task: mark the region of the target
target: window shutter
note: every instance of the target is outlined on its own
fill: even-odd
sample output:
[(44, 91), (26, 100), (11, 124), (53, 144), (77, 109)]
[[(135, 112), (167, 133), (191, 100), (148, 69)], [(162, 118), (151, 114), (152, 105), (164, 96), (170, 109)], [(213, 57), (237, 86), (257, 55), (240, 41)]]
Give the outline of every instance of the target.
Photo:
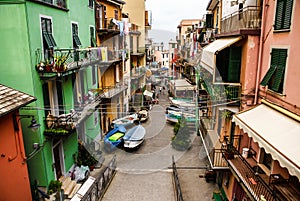
[(213, 14), (206, 14), (206, 28), (213, 28)]
[(228, 70), (228, 82), (237, 83), (241, 82), (240, 81), (240, 74), (241, 56), (241, 48), (239, 47), (231, 47), (230, 50), (230, 56)]
[(53, 37), (52, 33), (48, 33), (49, 38), (54, 48), (55, 47), (57, 46), (57, 45)]
[(277, 30), (286, 29), (290, 29), (291, 22), (291, 18), (293, 6), (293, 0), (278, 0), (277, 3), (277, 4), (274, 29)]
[(285, 70), (287, 54), (287, 50), (285, 49), (273, 49), (272, 52), (272, 63), (274, 63), (277, 67), (272, 80), (271, 86), (270, 88), (275, 91), (277, 92), (281, 91), (280, 87), (281, 88), (283, 83)]
[(286, 0), (285, 19), (284, 17), (283, 24), (283, 29), (290, 29), (291, 22), (291, 18), (293, 5), (293, 0)]
[(282, 21), (284, 14), (284, 5), (285, 0), (278, 0), (277, 3), (276, 13), (275, 20), (275, 25), (274, 29), (276, 30), (280, 30), (282, 26)]
[(49, 48), (54, 47), (48, 33), (45, 31), (43, 31), (43, 37), (46, 42), (46, 43), (48, 47)]
[(260, 85), (264, 86), (268, 85), (268, 84), (276, 69), (276, 67), (275, 67), (271, 65), (271, 66), (264, 77), (260, 84)]

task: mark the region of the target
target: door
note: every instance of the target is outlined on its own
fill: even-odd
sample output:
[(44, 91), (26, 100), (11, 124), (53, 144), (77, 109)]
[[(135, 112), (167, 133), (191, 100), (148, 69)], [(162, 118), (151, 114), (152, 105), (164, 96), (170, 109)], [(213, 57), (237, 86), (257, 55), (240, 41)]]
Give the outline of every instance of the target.
[(56, 179), (59, 179), (64, 173), (64, 165), (63, 154), (62, 149), (63, 151), (62, 141), (60, 140), (53, 140), (53, 145), (52, 149), (53, 153), (53, 159), (54, 163), (53, 166), (55, 170)]

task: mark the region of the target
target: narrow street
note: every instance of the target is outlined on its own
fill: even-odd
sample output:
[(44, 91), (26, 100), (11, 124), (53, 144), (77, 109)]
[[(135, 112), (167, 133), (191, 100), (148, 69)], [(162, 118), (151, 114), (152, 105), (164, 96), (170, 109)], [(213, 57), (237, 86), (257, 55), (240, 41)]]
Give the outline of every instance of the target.
[(184, 200), (188, 201), (201, 200), (205, 201), (211, 200), (213, 190), (217, 188), (215, 184), (210, 183), (206, 183), (203, 177), (207, 163), (204, 152), (200, 143), (200, 138), (194, 133), (192, 147), (187, 151), (183, 152), (174, 150), (170, 144), (173, 133), (173, 125), (165, 121), (165, 108), (168, 104), (168, 99), (166, 91), (158, 97), (160, 101), (158, 105), (154, 105), (150, 113), (150, 118), (143, 125), (146, 129), (146, 137), (144, 142), (139, 149), (130, 152), (119, 149), (112, 153), (105, 153), (105, 157), (107, 161), (116, 153), (117, 159), (117, 172), (112, 182), (106, 192), (102, 200), (109, 201), (111, 200), (116, 201), (120, 200), (124, 201), (157, 200), (175, 200), (175, 192), (173, 187), (172, 164), (172, 156), (174, 156), (178, 170), (179, 178)]

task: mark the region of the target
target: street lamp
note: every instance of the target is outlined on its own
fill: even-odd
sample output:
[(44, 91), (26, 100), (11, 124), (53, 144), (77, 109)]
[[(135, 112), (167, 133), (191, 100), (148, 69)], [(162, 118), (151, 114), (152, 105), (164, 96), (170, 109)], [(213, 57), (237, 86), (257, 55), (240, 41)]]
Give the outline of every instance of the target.
[[(40, 126), (40, 124), (38, 124), (34, 117), (34, 115), (18, 115), (14, 114), (13, 117), (13, 122), (15, 131), (19, 131), (20, 130), (19, 127), (18, 123), (21, 119), (26, 118), (32, 118), (30, 125), (29, 124), (28, 128), (33, 129), (31, 130), (35, 132)], [(20, 117), (18, 120), (17, 117)]]

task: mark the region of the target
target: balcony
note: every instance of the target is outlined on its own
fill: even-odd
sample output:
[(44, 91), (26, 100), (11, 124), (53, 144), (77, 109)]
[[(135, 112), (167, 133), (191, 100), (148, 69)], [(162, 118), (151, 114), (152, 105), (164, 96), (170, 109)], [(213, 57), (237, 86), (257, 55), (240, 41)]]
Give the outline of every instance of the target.
[(300, 200), (299, 181), (295, 181), (294, 177), (290, 177), (290, 179), (284, 179), (281, 175), (277, 174), (273, 174), (267, 175), (256, 161), (251, 157), (245, 158), (239, 153), (234, 149), (230, 154), (225, 148), (223, 151), (223, 156), (227, 161), (231, 170), (236, 178), (247, 190), (249, 195), (251, 195), (254, 200), (260, 200), (262, 194), (267, 201), (292, 200)]
[(220, 35), (222, 35), (228, 33), (232, 33), (236, 32), (240, 34), (260, 34), (261, 22), (261, 8), (259, 7), (254, 6), (250, 6), (238, 11), (233, 13), (221, 19), (221, 26)]
[(36, 69), (38, 72), (41, 78), (47, 78), (60, 77), (65, 76), (78, 71), (82, 67), (98, 64), (101, 64), (101, 62), (107, 62), (109, 57), (107, 55), (107, 48), (105, 47), (98, 48), (76, 49), (58, 49), (53, 52), (54, 57), (52, 57), (46, 60), (42, 60), (43, 56), (41, 50), (36, 50), (36, 60), (40, 62), (36, 65)]
[(72, 112), (67, 114), (62, 114), (58, 116), (55, 116), (51, 114), (48, 115), (45, 120), (46, 129), (44, 130), (44, 134), (46, 137), (53, 138), (57, 138), (66, 137), (70, 135), (76, 131), (76, 127), (78, 115), (76, 112)]
[(209, 99), (211, 99), (214, 104), (226, 104), (232, 106), (236, 106), (240, 104), (241, 94), (241, 86), (239, 83), (235, 84), (212, 84), (204, 82), (202, 84), (209, 95), (210, 96)]
[(114, 86), (105, 87), (100, 90), (99, 91), (99, 97), (105, 99), (109, 99), (114, 97), (127, 89), (128, 87), (127, 85), (119, 83), (118, 83)]
[(67, 11), (68, 9), (67, 10), (67, 5), (66, 0), (53, 0), (55, 1), (51, 0), (31, 0), (31, 1), (39, 3), (45, 5), (52, 7), (53, 7), (65, 10)]
[(96, 17), (96, 26), (97, 32), (101, 35), (110, 34), (115, 35), (120, 34), (120, 30), (117, 24), (113, 22), (116, 20), (113, 18), (104, 18)]

